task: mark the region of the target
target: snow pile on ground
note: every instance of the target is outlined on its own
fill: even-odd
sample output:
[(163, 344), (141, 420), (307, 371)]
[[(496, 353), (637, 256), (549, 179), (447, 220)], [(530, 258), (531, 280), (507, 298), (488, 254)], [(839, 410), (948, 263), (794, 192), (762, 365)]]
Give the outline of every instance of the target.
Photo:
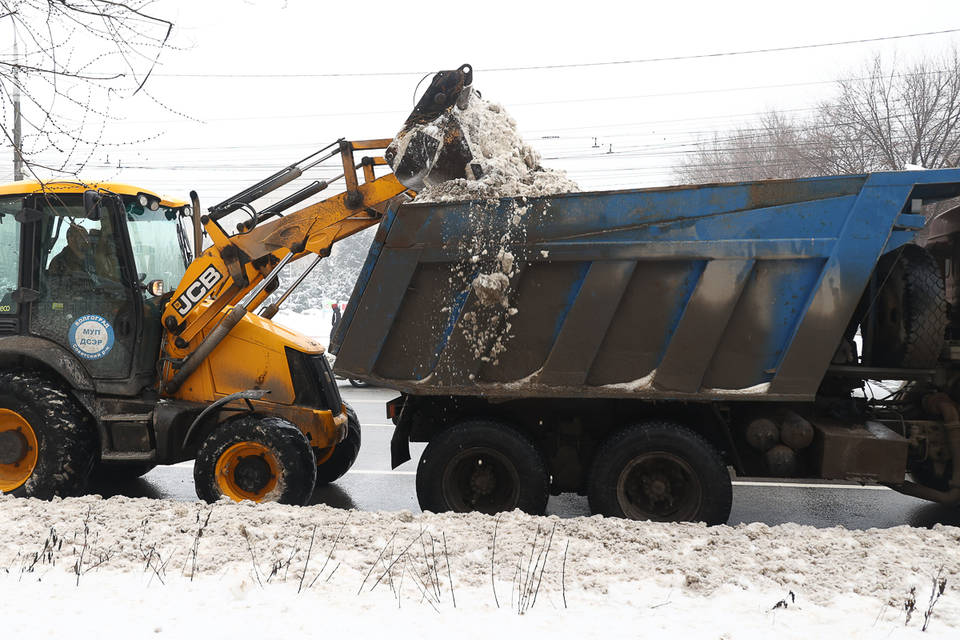
[[(563, 520), (510, 513), (497, 518), (476, 514), (363, 513), (318, 506), (301, 508), (247, 503), (188, 504), (144, 499), (89, 497), (50, 502), (0, 497), (0, 589), (5, 633), (11, 638), (69, 633), (71, 637), (123, 637), (165, 634), (175, 637), (235, 637), (236, 633), (307, 634), (321, 624), (325, 634), (371, 637), (386, 630), (396, 638), (448, 637), (453, 629), (470, 629), (470, 636), (492, 633), (535, 638), (560, 635), (595, 637), (657, 637), (666, 632), (717, 638), (820, 637), (955, 637), (960, 628), (958, 528), (852, 531), (787, 525), (772, 527), (758, 524), (709, 528), (698, 525), (642, 523), (596, 517)], [(937, 573), (946, 586), (925, 621)]]
[(516, 122), (501, 105), (482, 99), (476, 92), (472, 92), (466, 108), (462, 110), (454, 109), (453, 114), (471, 142), (475, 161), (482, 167), (482, 175), (478, 180), (457, 179), (427, 186), (417, 194), (414, 202), (435, 202), (523, 196), (538, 196), (579, 191), (578, 185), (567, 177), (564, 171), (543, 168), (540, 153), (522, 140), (517, 130)]

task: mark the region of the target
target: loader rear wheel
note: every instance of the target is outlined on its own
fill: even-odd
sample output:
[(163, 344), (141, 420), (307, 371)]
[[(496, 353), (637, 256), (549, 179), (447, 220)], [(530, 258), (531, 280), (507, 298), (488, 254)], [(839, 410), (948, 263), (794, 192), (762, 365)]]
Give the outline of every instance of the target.
[(591, 512), (608, 516), (657, 521), (702, 521), (709, 525), (724, 524), (728, 519), (732, 502), (732, 485), (726, 466), (717, 450), (697, 433), (678, 424), (664, 421), (652, 421), (632, 426), (616, 433), (603, 443), (595, 455), (588, 481), (588, 495)]
[(420, 506), (424, 511), (443, 512), (447, 511), (464, 512), (476, 511), (491, 514), (518, 509), (536, 515), (545, 512), (549, 489), (549, 477), (544, 459), (533, 443), (518, 431), (504, 424), (487, 420), (473, 420), (458, 424), (438, 434), (429, 442), (420, 459), (416, 479), (416, 488)]
[(316, 462), (308, 440), (298, 428), (287, 420), (274, 416), (245, 415), (226, 422), (213, 431), (204, 441), (199, 450), (194, 467), (195, 485), (198, 497), (211, 503), (225, 496), (236, 501), (273, 502), (305, 506), (312, 494), (316, 476)]
[(79, 495), (85, 491), (96, 454), (97, 442), (89, 421), (65, 389), (58, 383), (37, 372), (23, 371), (0, 372), (0, 491), (18, 496), (49, 499), (55, 496)]

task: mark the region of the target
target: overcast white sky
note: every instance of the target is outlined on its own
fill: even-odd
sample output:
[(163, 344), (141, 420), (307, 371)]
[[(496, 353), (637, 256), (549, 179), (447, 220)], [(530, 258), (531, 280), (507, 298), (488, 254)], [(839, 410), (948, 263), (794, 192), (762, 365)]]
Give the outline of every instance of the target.
[[(475, 67), (475, 86), (489, 99), (503, 103), (518, 122), (525, 139), (543, 152), (547, 166), (566, 169), (586, 190), (664, 185), (674, 182), (671, 169), (698, 138), (748, 121), (771, 107), (801, 116), (831, 92), (833, 79), (862, 75), (862, 65), (876, 52), (906, 60), (919, 55), (938, 55), (960, 42), (960, 33), (782, 52), (625, 64), (506, 71), (501, 68), (599, 63), (743, 51), (885, 37), (960, 28), (960, 4), (957, 0), (756, 2), (517, 2), (322, 2), (302, 0), (157, 0), (151, 11), (175, 21), (174, 41), (147, 86), (152, 94), (191, 120), (163, 110), (142, 95), (112, 109), (121, 121), (111, 121), (105, 135), (116, 140), (157, 136), (134, 148), (102, 149), (83, 173), (84, 179), (125, 181), (181, 198), (196, 188), (206, 207), (337, 138), (391, 137), (396, 132), (414, 103), (414, 88), (425, 72), (470, 63)], [(0, 180), (13, 174), (2, 162)], [(330, 77), (321, 74), (375, 74)]]

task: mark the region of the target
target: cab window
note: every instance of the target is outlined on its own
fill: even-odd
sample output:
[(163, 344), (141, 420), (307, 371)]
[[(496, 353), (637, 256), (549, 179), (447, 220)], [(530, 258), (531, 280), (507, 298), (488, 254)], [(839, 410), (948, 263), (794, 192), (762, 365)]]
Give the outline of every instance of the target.
[(179, 211), (161, 205), (157, 210), (146, 209), (134, 201), (127, 201), (125, 205), (127, 225), (139, 279), (145, 284), (157, 281), (163, 282), (161, 289), (164, 293), (175, 289), (185, 273), (187, 263), (184, 251), (184, 238), (181, 227), (178, 222)]

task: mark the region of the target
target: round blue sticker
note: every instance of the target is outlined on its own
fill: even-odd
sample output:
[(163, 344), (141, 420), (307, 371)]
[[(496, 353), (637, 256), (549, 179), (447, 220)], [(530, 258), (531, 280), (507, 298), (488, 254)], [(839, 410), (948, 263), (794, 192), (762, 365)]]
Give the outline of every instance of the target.
[(103, 358), (110, 352), (114, 344), (114, 331), (110, 323), (104, 318), (98, 315), (92, 314), (79, 317), (73, 323), (69, 331), (70, 346), (76, 354), (82, 358), (92, 360)]

